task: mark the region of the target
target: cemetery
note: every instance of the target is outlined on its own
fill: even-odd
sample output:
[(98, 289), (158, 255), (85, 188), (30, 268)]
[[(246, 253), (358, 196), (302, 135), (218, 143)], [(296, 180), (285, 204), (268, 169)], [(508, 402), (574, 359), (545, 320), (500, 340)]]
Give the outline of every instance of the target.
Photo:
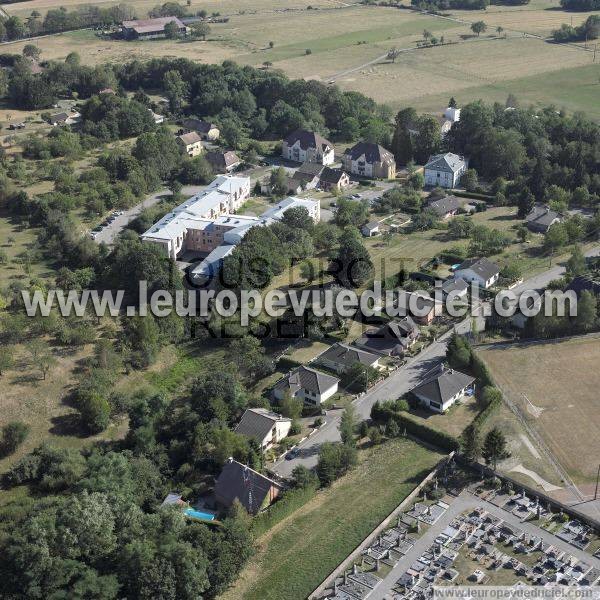
[(482, 585), (591, 586), (600, 586), (600, 541), (598, 523), (576, 520), (537, 497), (522, 491), (514, 491), (510, 484), (488, 486), (474, 477), (460, 478), (444, 469), (439, 487), (437, 478), (407, 507), (356, 556), (350, 566), (334, 577), (323, 594), (310, 597), (328, 600), (424, 600), (432, 596), (433, 586), (478, 584)]

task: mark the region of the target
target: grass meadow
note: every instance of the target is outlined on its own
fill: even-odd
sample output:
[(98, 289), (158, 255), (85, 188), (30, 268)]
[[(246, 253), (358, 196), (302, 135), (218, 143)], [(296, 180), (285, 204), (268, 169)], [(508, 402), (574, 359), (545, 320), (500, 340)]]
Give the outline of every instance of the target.
[(441, 458), (440, 454), (431, 451), (407, 439), (397, 439), (359, 453), (359, 464), (351, 473), (337, 481), (329, 488), (321, 491), (304, 506), (277, 525), (257, 541), (257, 552), (243, 571), (236, 584), (222, 596), (220, 600), (300, 600), (305, 598), (410, 492)]
[[(521, 408), (531, 425), (538, 430), (551, 450), (576, 483), (589, 483), (595, 480), (600, 452), (600, 415), (597, 390), (600, 386), (600, 373), (597, 368), (600, 358), (600, 339), (594, 336), (587, 338), (518, 346), (502, 349), (484, 349), (480, 355), (489, 367), (496, 382)], [(524, 396), (542, 412), (532, 411)]]
[[(267, 62), (292, 77), (336, 82), (342, 89), (362, 92), (395, 109), (411, 105), (423, 112), (440, 112), (452, 95), (462, 104), (475, 99), (504, 102), (509, 93), (515, 94), (522, 105), (552, 105), (571, 111), (582, 110), (600, 120), (600, 65), (593, 63), (593, 52), (573, 45), (550, 44), (543, 39), (563, 23), (581, 24), (591, 13), (568, 13), (560, 9), (557, 0), (534, 0), (527, 5), (512, 7), (491, 5), (486, 11), (456, 11), (442, 17), (395, 8), (343, 3), (337, 0), (319, 0), (308, 6), (296, 0), (287, 0), (283, 3), (272, 0), (241, 0), (233, 7), (221, 0), (214, 0), (196, 6), (194, 1), (189, 8), (192, 13), (201, 9), (229, 16), (229, 22), (212, 24), (208, 40), (155, 40), (136, 42), (100, 39), (93, 31), (79, 31), (39, 38), (36, 42), (46, 59), (63, 59), (71, 51), (78, 51), (84, 63), (118, 62), (155, 57), (185, 57), (201, 63), (217, 63), (230, 59), (242, 64), (260, 66)], [(58, 6), (57, 0), (31, 0), (5, 6), (8, 13), (26, 17), (34, 9), (41, 12)], [(424, 29), (445, 40), (443, 46), (414, 49), (423, 38)], [(152, 0), (137, 0), (132, 3), (141, 18), (157, 3)], [(479, 38), (471, 34), (470, 23), (483, 19), (489, 28)], [(404, 50), (393, 64), (383, 58), (391, 46)], [(21, 51), (26, 42), (18, 42), (7, 45), (12, 53)], [(79, 0), (69, 0), (59, 4), (68, 7), (83, 5)]]

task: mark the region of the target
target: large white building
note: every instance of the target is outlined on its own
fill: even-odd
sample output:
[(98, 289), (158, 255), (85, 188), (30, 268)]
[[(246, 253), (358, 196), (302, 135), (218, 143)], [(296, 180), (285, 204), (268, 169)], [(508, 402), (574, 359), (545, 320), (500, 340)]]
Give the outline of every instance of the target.
[(452, 153), (445, 153), (431, 156), (424, 168), (424, 177), (426, 186), (439, 187), (450, 189), (454, 188), (458, 185), (463, 174), (467, 168), (467, 164), (464, 158)]
[(171, 258), (176, 259), (178, 254), (183, 250), (202, 250), (202, 239), (208, 240), (206, 230), (208, 226), (222, 215), (230, 214), (236, 212), (250, 195), (250, 177), (235, 177), (220, 175), (200, 193), (193, 196), (167, 214), (141, 236), (144, 241), (160, 244)]
[(263, 219), (269, 219), (280, 220), (288, 209), (302, 207), (306, 209), (314, 222), (320, 222), (320, 203), (317, 201), (290, 196), (284, 199), (263, 213), (260, 218)]
[(202, 285), (211, 280), (219, 273), (224, 259), (232, 253), (235, 247), (252, 227), (259, 225), (264, 226), (280, 220), (286, 211), (292, 208), (302, 207), (307, 210), (312, 219), (317, 223), (320, 219), (320, 204), (318, 200), (312, 200), (293, 197), (287, 197), (266, 211), (258, 217), (253, 217), (233, 215), (223, 215), (213, 222), (208, 224), (205, 230), (197, 233), (207, 235), (205, 231), (212, 231), (210, 239), (214, 244), (212, 249), (207, 247), (203, 248), (210, 252), (201, 262), (190, 271), (191, 280), (198, 285)]

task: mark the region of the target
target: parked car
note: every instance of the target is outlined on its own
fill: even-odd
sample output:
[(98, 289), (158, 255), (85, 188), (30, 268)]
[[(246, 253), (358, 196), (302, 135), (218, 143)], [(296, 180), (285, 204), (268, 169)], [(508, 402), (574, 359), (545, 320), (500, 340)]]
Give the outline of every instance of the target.
[(286, 455), (286, 460), (292, 460), (299, 456), (300, 452), (299, 448), (293, 448), (293, 449), (289, 451)]

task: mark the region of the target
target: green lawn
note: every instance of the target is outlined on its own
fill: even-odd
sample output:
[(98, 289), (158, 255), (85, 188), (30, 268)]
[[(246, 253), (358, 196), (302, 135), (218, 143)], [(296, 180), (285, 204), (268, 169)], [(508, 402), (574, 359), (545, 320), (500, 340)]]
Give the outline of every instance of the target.
[(8, 284), (11, 279), (18, 279), (27, 275), (27, 270), (30, 275), (37, 276), (43, 276), (47, 272), (46, 265), (34, 259), (28, 266), (22, 262), (24, 255), (31, 251), (34, 247), (36, 243), (36, 234), (34, 230), (20, 226), (13, 219), (7, 215), (5, 211), (0, 211), (0, 253), (5, 253), (8, 258), (8, 263), (0, 265), (0, 287)]
[(397, 506), (440, 459), (441, 455), (426, 449), (409, 440), (398, 439), (360, 453), (360, 463), (356, 469), (329, 488), (321, 492), (303, 507), (258, 540), (258, 551), (240, 577), (236, 585), (223, 595), (222, 600), (282, 600), (300, 600), (306, 598), (315, 587)]
[[(411, 271), (420, 269), (432, 258), (439, 255), (443, 250), (453, 247), (468, 247), (469, 240), (450, 240), (444, 230), (432, 229), (424, 232), (402, 233), (395, 234), (387, 243), (381, 236), (366, 239), (365, 244), (369, 251), (375, 267), (375, 280), (383, 280), (399, 272), (402, 267)], [(501, 253), (488, 257), (501, 266), (509, 262), (516, 262), (521, 269), (523, 276), (529, 277), (550, 268), (550, 258), (540, 251), (544, 236), (532, 235), (528, 244), (517, 243), (513, 228), (524, 222), (517, 218), (515, 207), (493, 207), (484, 212), (474, 214), (472, 218), (477, 224), (482, 224), (488, 227), (505, 231), (515, 240)], [(552, 265), (569, 255), (568, 249), (564, 256), (553, 257)], [(447, 270), (440, 268), (438, 272), (439, 278), (448, 275)]]

